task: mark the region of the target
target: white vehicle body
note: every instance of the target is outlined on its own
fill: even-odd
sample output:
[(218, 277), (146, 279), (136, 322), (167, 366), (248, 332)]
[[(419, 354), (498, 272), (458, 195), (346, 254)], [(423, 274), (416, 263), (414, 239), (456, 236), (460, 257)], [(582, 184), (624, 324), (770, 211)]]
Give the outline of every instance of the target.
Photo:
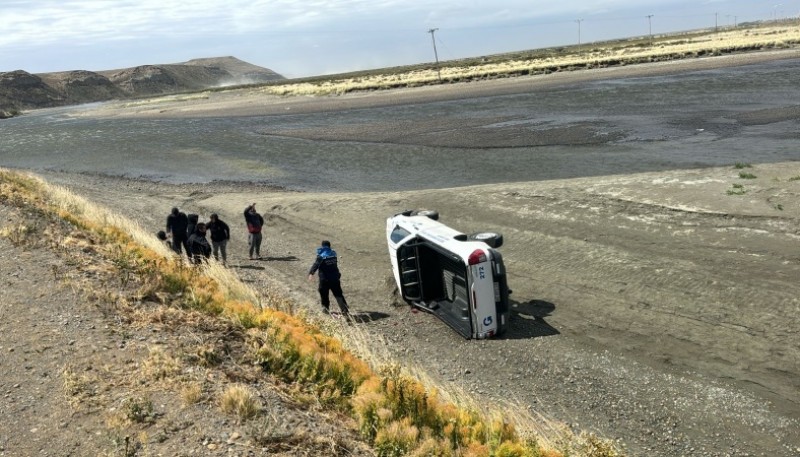
[(504, 265), (500, 253), (491, 247), (492, 243), (502, 244), (502, 236), (491, 233), (480, 233), (468, 236), (433, 219), (439, 217), (437, 213), (407, 211), (388, 218), (386, 228), (387, 241), (394, 277), (403, 298), (412, 305), (434, 313), (466, 338), (488, 338), (502, 334), (509, 322), (508, 290)]

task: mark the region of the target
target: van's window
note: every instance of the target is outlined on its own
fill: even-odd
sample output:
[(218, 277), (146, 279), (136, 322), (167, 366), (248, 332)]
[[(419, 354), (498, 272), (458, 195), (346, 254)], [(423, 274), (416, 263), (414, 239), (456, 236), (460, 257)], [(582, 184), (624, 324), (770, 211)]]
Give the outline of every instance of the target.
[(395, 243), (396, 243), (400, 241), (410, 235), (410, 232), (406, 230), (399, 226), (396, 226), (393, 230), (390, 236), (391, 241)]

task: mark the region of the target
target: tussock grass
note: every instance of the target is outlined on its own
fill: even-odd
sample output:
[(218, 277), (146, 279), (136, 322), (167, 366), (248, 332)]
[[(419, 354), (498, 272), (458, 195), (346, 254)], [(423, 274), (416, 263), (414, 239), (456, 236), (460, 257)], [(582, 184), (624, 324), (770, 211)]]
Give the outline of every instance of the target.
[(223, 392), (219, 400), (219, 407), (224, 413), (235, 416), (239, 423), (243, 423), (257, 416), (261, 410), (260, 400), (254, 391), (248, 387), (243, 385), (233, 385)]
[(173, 379), (174, 377), (182, 372), (182, 364), (180, 360), (167, 353), (162, 347), (152, 345), (149, 349), (149, 356), (142, 363), (141, 369), (145, 379), (156, 381)]
[(0, 237), (8, 239), (15, 247), (31, 247), (35, 246), (38, 240), (38, 235), (41, 229), (34, 223), (28, 223), (24, 222), (22, 223), (13, 224), (0, 230)]
[(742, 179), (756, 179), (757, 176), (752, 173), (746, 172), (740, 172), (738, 176)]
[[(365, 332), (340, 332), (344, 340), (335, 338), (311, 321), (277, 290), (268, 290), (260, 296), (215, 263), (199, 267), (186, 265), (162, 243), (132, 222), (96, 206), (60, 188), (48, 185), (35, 176), (0, 170), (0, 201), (29, 209), (33, 208), (49, 218), (65, 221), (96, 240), (96, 249), (112, 262), (116, 270), (136, 275), (144, 285), (139, 292), (141, 297), (202, 315), (220, 317), (236, 324), (245, 332), (252, 358), (265, 371), (298, 387), (298, 391), (313, 395), (317, 403), (353, 417), (363, 436), (373, 444), (379, 456), (409, 455), (474, 456), (617, 456), (617, 452), (611, 444), (592, 435), (576, 436), (546, 422), (540, 430), (554, 432), (553, 439), (546, 440), (536, 436), (534, 424), (538, 418), (515, 411), (483, 410), (472, 405), (468, 398), (439, 389), (422, 375), (394, 364), (387, 352), (375, 351)], [(244, 385), (232, 385), (218, 399), (221, 410), (243, 422), (258, 416), (261, 406), (255, 394)], [(151, 348), (150, 355), (142, 365), (142, 374), (153, 380), (173, 380), (181, 373), (181, 362), (158, 348)], [(148, 418), (146, 403), (138, 402), (137, 414), (123, 414), (130, 421), (138, 417)], [(199, 348), (197, 357), (213, 363), (214, 349)], [(184, 395), (184, 402), (195, 401), (203, 392), (194, 387)], [(68, 384), (80, 393), (80, 380), (72, 376)], [(526, 433), (518, 432), (519, 423), (526, 425)], [(529, 422), (514, 422), (525, 417)]]
[(186, 406), (192, 405), (198, 403), (202, 400), (203, 396), (203, 386), (199, 383), (193, 382), (187, 384), (183, 386), (180, 393), (181, 399)]
[(76, 373), (72, 367), (66, 366), (62, 372), (63, 387), (63, 392), (68, 402), (74, 407), (82, 403), (89, 398), (95, 395), (95, 381), (84, 373)]

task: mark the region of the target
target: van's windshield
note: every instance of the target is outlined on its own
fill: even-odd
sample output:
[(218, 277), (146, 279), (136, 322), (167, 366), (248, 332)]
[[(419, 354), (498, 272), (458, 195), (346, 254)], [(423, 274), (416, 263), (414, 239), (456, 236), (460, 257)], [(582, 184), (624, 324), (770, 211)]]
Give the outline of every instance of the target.
[(391, 231), (390, 238), (393, 243), (397, 243), (409, 236), (411, 233), (398, 225)]

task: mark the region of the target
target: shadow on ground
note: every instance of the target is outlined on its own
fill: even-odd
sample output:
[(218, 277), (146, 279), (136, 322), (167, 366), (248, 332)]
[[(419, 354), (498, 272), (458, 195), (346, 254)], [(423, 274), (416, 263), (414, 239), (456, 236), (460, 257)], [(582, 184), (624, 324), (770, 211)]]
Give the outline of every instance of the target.
[(253, 265), (235, 265), (234, 268), (242, 269), (261, 270), (265, 270), (265, 267)]
[(540, 300), (532, 300), (520, 303), (521, 302), (510, 301), (511, 310), (509, 327), (505, 334), (500, 338), (505, 339), (526, 339), (558, 335), (559, 331), (546, 322), (545, 317), (550, 316), (555, 309), (555, 305), (549, 302)]
[(258, 259), (260, 261), (298, 261), (299, 259), (295, 256), (290, 256), (276, 257), (266, 256)]
[[(367, 323), (376, 321), (390, 317), (390, 315), (385, 313), (379, 312), (351, 312), (349, 315), (349, 321), (352, 323)], [(342, 319), (344, 318), (340, 312), (336, 312), (332, 311), (330, 315), (334, 318)]]

